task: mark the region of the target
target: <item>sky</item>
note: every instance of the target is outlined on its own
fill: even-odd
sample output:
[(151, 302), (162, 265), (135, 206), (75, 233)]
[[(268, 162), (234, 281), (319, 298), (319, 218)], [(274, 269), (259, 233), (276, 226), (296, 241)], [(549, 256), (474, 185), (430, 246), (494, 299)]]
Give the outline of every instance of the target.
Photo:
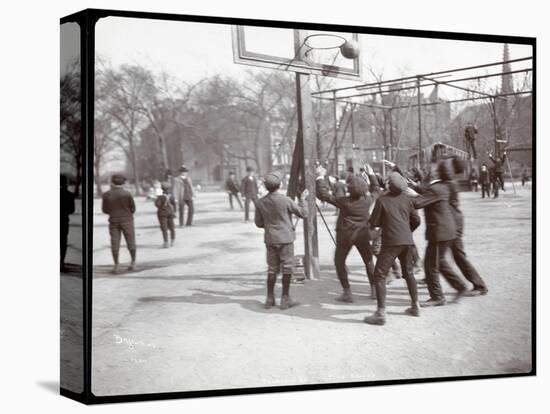
[[(137, 63), (159, 70), (164, 70), (177, 78), (190, 82), (212, 75), (219, 74), (242, 77), (248, 67), (233, 63), (231, 28), (227, 25), (128, 18), (108, 17), (98, 21), (96, 28), (96, 56), (106, 59), (116, 66), (126, 63)], [(494, 62), (502, 61), (503, 44), (497, 43), (478, 42), (361, 34), (361, 48), (362, 64), (371, 66), (386, 79)], [(531, 46), (510, 44), (510, 58), (526, 57), (533, 55)], [(353, 85), (353, 81), (337, 80), (335, 87)], [(520, 63), (512, 65), (512, 69), (519, 69), (531, 63)], [(450, 90), (445, 98), (452, 99), (457, 92)], [(268, 49), (271, 38), (265, 36), (261, 39), (266, 42)], [(367, 76), (362, 81), (373, 81)]]
[(75, 23), (64, 23), (60, 29), (60, 73), (62, 76), (80, 55), (80, 38), (79, 40), (80, 30), (79, 25)]

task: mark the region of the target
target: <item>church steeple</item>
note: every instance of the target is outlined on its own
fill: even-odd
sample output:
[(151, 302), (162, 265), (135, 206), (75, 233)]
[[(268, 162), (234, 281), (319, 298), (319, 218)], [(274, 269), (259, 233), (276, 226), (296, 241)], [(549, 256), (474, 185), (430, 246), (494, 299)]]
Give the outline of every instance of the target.
[[(501, 84), (500, 93), (505, 94), (512, 93), (513, 89), (512, 74), (506, 74), (501, 76)], [(510, 60), (509, 45), (506, 43), (503, 48), (503, 61), (505, 62), (502, 66), (502, 73), (511, 72), (511, 67), (510, 63), (505, 63)]]

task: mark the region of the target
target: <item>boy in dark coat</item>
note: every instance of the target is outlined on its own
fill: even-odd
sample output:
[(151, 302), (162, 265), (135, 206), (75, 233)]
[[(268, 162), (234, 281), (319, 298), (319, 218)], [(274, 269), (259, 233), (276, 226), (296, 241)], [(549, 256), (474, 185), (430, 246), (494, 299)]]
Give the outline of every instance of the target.
[(155, 205), (157, 208), (157, 215), (163, 238), (163, 248), (169, 248), (168, 236), (168, 232), (170, 232), (170, 245), (173, 246), (175, 239), (175, 225), (174, 221), (176, 209), (176, 204), (174, 196), (171, 194), (169, 185), (163, 184), (162, 186), (163, 194), (156, 198)]
[(307, 190), (302, 193), (298, 205), (288, 197), (278, 192), (281, 181), (280, 175), (276, 172), (267, 174), (265, 178), (265, 186), (269, 193), (256, 202), (255, 219), (256, 226), (264, 229), (264, 241), (266, 245), (268, 270), (267, 281), (267, 295), (265, 305), (266, 310), (275, 305), (274, 291), (277, 275), (282, 267), (282, 293), (280, 307), (283, 310), (298, 304), (291, 299), (289, 292), (293, 269), (294, 259), (294, 249), (295, 231), (292, 221), (292, 214), (305, 219), (307, 215), (307, 208), (304, 202), (308, 195)]
[(68, 190), (68, 180), (65, 175), (61, 175), (60, 178), (60, 268), (61, 272), (66, 271), (65, 264), (65, 258), (67, 249), (69, 228), (69, 216), (75, 212), (75, 198), (74, 194)]
[(479, 183), (481, 186), (482, 198), (485, 198), (485, 194), (487, 194), (487, 197), (490, 197), (490, 185), (491, 183), (490, 178), (490, 174), (486, 164), (482, 164), (481, 167), (479, 177)]
[(188, 226), (192, 226), (194, 211), (194, 204), (193, 199), (195, 196), (191, 179), (187, 174), (189, 170), (186, 166), (182, 165), (179, 170), (180, 175), (174, 179), (174, 184), (173, 193), (179, 209), (179, 224), (181, 228), (184, 224), (184, 214), (185, 206), (187, 206), (187, 219), (185, 225)]
[(406, 281), (411, 301), (411, 307), (406, 309), (406, 313), (413, 316), (419, 316), (420, 311), (418, 299), (417, 286), (413, 270), (414, 243), (412, 233), (420, 225), (420, 218), (415, 209), (412, 199), (405, 194), (407, 187), (407, 182), (398, 172), (392, 172), (389, 177), (389, 192), (379, 197), (376, 203), (369, 221), (372, 227), (382, 227), (382, 246), (379, 254), (374, 273), (374, 279), (376, 284), (377, 310), (373, 315), (365, 318), (366, 323), (376, 325), (385, 325), (385, 316), (386, 282), (385, 278), (396, 259), (400, 261), (403, 277)]
[(503, 176), (504, 170), (504, 165), (507, 155), (506, 151), (504, 151), (502, 157), (497, 157), (496, 160), (490, 152), (489, 157), (491, 161), (492, 161), (494, 165), (494, 169), (495, 179), (497, 182), (497, 186), (501, 186), (499, 187), (504, 191), (505, 191), (504, 184), (504, 180)]
[(135, 212), (135, 205), (134, 200), (130, 192), (124, 190), (123, 186), (126, 180), (125, 177), (119, 174), (114, 174), (111, 179), (112, 186), (110, 190), (104, 193), (102, 199), (102, 212), (109, 215), (109, 231), (111, 239), (111, 249), (114, 262), (113, 273), (118, 273), (119, 259), (119, 253), (121, 234), (123, 234), (131, 257), (131, 262), (127, 270), (135, 270), (136, 260), (136, 247), (133, 215)]
[(476, 151), (475, 144), (476, 135), (478, 132), (477, 128), (470, 122), (468, 122), (464, 132), (467, 150), (470, 157), (470, 159), (476, 159), (477, 155)]
[(432, 180), (427, 187), (418, 187), (414, 188), (420, 193), (413, 201), (416, 209), (424, 208), (426, 220), (426, 238), (428, 242), (424, 261), (424, 265), (427, 285), (430, 296), (429, 300), (420, 305), (425, 306), (440, 306), (446, 303), (439, 280), (439, 273), (441, 273), (449, 283), (457, 292), (455, 302), (467, 293), (467, 288), (446, 260), (445, 256), (456, 237), (457, 232), (455, 220), (451, 210), (450, 201), (451, 190), (448, 183), (453, 177), (445, 167), (445, 163), (439, 163), (432, 168), (431, 176)]
[(233, 197), (236, 199), (242, 211), (243, 207), (241, 202), (239, 194), (240, 192), (240, 188), (235, 177), (235, 172), (231, 171), (225, 183), (225, 189), (228, 194), (229, 198), (229, 202), (231, 210), (234, 210), (233, 203)]
[[(367, 190), (367, 184), (362, 177), (353, 176), (348, 178), (347, 183), (349, 196), (338, 196), (331, 195), (322, 178), (322, 171), (318, 170), (318, 176), (316, 182), (316, 194), (319, 199), (332, 204), (339, 209), (339, 213), (336, 226), (336, 247), (334, 259), (337, 274), (343, 289), (343, 294), (336, 300), (351, 303), (353, 299), (346, 269), (345, 262), (351, 248), (355, 246), (362, 258), (365, 265), (372, 292), (374, 288), (374, 274), (372, 266), (372, 255), (368, 225), (370, 201), (364, 196)], [(369, 172), (373, 185), (370, 192), (379, 192), (378, 183), (371, 168)]]
[[(455, 181), (449, 181), (448, 183), (450, 190), (450, 201), (451, 209), (455, 221), (457, 232), (455, 239), (450, 246), (451, 252), (456, 263), (464, 277), (473, 285), (473, 289), (468, 294), (468, 296), (484, 295), (488, 293), (488, 289), (484, 281), (470, 261), (467, 259), (462, 238), (464, 233), (464, 218), (459, 206), (458, 187)], [(455, 157), (451, 160), (441, 162), (451, 162), (451, 170), (456, 174), (461, 174), (463, 170), (462, 162)]]
[(476, 192), (478, 191), (478, 174), (476, 169), (472, 167), (469, 178), (472, 192), (473, 191)]
[(250, 205), (251, 201), (255, 205), (258, 198), (258, 185), (256, 177), (253, 174), (254, 171), (252, 167), (247, 167), (247, 176), (243, 178), (241, 184), (241, 188), (242, 194), (244, 198), (244, 206), (245, 216), (244, 221), (247, 222), (249, 221), (249, 217)]

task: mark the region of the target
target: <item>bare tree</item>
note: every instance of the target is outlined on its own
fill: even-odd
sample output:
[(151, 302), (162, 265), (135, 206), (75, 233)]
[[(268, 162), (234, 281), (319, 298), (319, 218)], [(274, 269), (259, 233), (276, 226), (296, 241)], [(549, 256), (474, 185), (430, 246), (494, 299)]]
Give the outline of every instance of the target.
[(107, 101), (104, 107), (105, 113), (109, 115), (117, 126), (115, 129), (116, 135), (113, 142), (125, 153), (130, 163), (137, 196), (141, 194), (137, 147), (139, 143), (139, 131), (144, 125), (145, 120), (141, 106), (141, 102), (148, 87), (148, 78), (138, 66), (123, 65), (117, 71), (103, 64), (96, 73), (96, 90), (100, 91)]
[(75, 195), (80, 194), (80, 189), (82, 170), (82, 158), (83, 152), (81, 134), (81, 76), (78, 62), (75, 62), (64, 75), (60, 78), (60, 114), (61, 156), (67, 160), (73, 167), (75, 172)]

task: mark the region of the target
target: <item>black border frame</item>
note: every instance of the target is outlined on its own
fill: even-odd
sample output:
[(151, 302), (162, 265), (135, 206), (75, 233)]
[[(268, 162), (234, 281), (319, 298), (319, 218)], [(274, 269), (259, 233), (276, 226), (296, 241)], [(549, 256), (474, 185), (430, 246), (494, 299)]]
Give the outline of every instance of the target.
[[(243, 18), (206, 16), (100, 9), (86, 9), (60, 19), (60, 24), (72, 22), (79, 24), (81, 29), (81, 43), (82, 127), (84, 151), (82, 191), (83, 198), (82, 209), (83, 244), (82, 271), (83, 280), (84, 392), (76, 393), (64, 388), (60, 388), (60, 394), (86, 404), (144, 401), (183, 398), (188, 398), (296, 391), (300, 391), (387, 385), (411, 384), (534, 376), (536, 372), (537, 363), (536, 352), (536, 174), (536, 92), (537, 64), (536, 37), (530, 37), (458, 32), (451, 32), (394, 28), (286, 21), (263, 20)], [(317, 384), (192, 391), (104, 396), (96, 396), (91, 391), (91, 340), (93, 271), (92, 266), (93, 226), (93, 158), (88, 155), (93, 154), (94, 117), (95, 22), (104, 17), (122, 17), (235, 25), (266, 26), (285, 28), (302, 28), (308, 30), (320, 30), (363, 33), (368, 34), (490, 42), (523, 44), (533, 46), (532, 130), (533, 136), (532, 183), (532, 239), (531, 316), (532, 368), (530, 372), (520, 373), (443, 377)]]

